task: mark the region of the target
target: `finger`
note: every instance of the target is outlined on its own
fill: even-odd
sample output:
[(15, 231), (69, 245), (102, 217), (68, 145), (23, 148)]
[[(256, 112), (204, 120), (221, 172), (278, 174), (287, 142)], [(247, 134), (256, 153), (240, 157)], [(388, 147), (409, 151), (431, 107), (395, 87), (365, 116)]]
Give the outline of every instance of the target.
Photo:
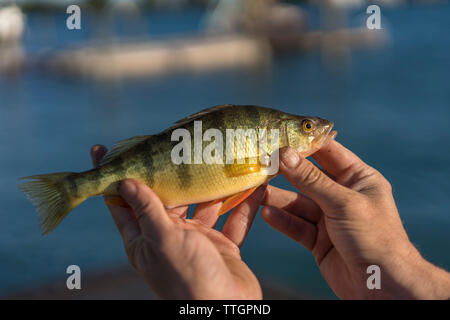
[(181, 218), (186, 218), (189, 207), (189, 206), (185, 205), (187, 206), (182, 206), (174, 208), (168, 209), (166, 209), (167, 213), (170, 215), (172, 215)]
[(90, 150), (92, 163), (94, 168), (98, 167), (98, 166), (101, 161), (101, 160), (107, 152), (107, 148), (102, 145), (97, 144), (92, 147), (91, 150)]
[(240, 247), (243, 243), (247, 235), (264, 196), (267, 185), (265, 184), (256, 189), (249, 197), (235, 208), (230, 214), (222, 229), (222, 233), (237, 245)]
[[(133, 212), (129, 209), (111, 205), (107, 205), (109, 210), (118, 229), (122, 237), (125, 244), (133, 241), (136, 237), (140, 235), (140, 230), (136, 220)], [(94, 167), (97, 167), (101, 160), (103, 158), (107, 151), (106, 147), (99, 145), (94, 145), (91, 149), (91, 156), (92, 162)], [(108, 197), (106, 195), (105, 199)]]
[(300, 156), (298, 152), (291, 148), (283, 148), (280, 152), (280, 171), (288, 180), (292, 184), (299, 190), (315, 202), (325, 211), (331, 210), (342, 207), (346, 205), (350, 197), (354, 192), (332, 180), (317, 167), (308, 160)]
[(107, 205), (107, 206), (116, 225), (118, 230), (122, 237), (125, 244), (131, 243), (136, 238), (141, 235), (141, 231), (135, 216), (133, 212), (130, 208), (125, 208), (117, 206), (111, 205)]
[(365, 164), (361, 159), (352, 152), (336, 141), (332, 140), (324, 147), (312, 155), (312, 156), (327, 172), (336, 177), (338, 177), (352, 167), (359, 166), (364, 166)]
[(325, 219), (322, 219), (318, 222), (317, 227), (318, 232), (317, 230), (316, 242), (312, 251), (312, 252), (316, 259), (318, 265), (320, 266), (323, 260), (333, 247), (333, 244), (330, 239), (327, 230), (325, 223)]
[(271, 226), (299, 243), (309, 250), (313, 250), (315, 243), (317, 234), (317, 230), (316, 226), (305, 220), (299, 217), (290, 214), (282, 209), (277, 208), (268, 206), (264, 206), (261, 212), (263, 219)]
[(361, 191), (365, 190), (364, 194), (371, 195), (374, 191), (391, 192), (391, 187), (388, 181), (376, 170), (365, 163), (357, 156), (339, 143), (333, 140), (327, 146), (320, 150), (315, 154), (313, 156), (322, 167), (336, 177), (338, 182), (339, 183), (356, 191)]
[(131, 207), (136, 215), (136, 219), (140, 227), (142, 234), (158, 242), (164, 237), (172, 224), (168, 215), (160, 199), (148, 186), (141, 182), (133, 179), (126, 179), (121, 182), (118, 189), (119, 193), (123, 198)]
[(304, 219), (314, 224), (316, 224), (320, 219), (322, 215), (322, 212), (319, 206), (310, 199), (296, 192), (285, 190), (269, 185), (267, 189), (263, 200), (263, 204), (266, 205), (279, 208), (289, 212), (294, 215)]
[(199, 221), (205, 225), (212, 228), (215, 226), (219, 218), (218, 213), (219, 210), (222, 205), (222, 202), (218, 202), (218, 203), (211, 205), (208, 203), (201, 203), (197, 204), (197, 205), (192, 218), (195, 220)]

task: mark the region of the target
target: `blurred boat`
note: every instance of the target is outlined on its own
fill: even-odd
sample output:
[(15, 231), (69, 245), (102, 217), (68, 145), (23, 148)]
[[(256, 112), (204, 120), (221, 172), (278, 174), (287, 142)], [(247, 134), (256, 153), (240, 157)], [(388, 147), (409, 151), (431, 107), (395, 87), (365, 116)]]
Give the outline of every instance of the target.
[(22, 37), (25, 30), (25, 17), (20, 8), (16, 5), (12, 5), (1, 8), (0, 6), (0, 44), (3, 45), (7, 44), (16, 43), (20, 41)]
[[(262, 70), (269, 65), (275, 52), (292, 52), (296, 54), (311, 50), (319, 50), (332, 61), (338, 63), (342, 56), (353, 48), (372, 48), (383, 45), (387, 38), (386, 30), (351, 29), (339, 21), (330, 28), (314, 31), (308, 30), (307, 15), (300, 7), (291, 4), (279, 3), (274, 0), (220, 0), (211, 8), (205, 18), (206, 29), (204, 33), (194, 36), (180, 35), (176, 38), (166, 39), (147, 39), (138, 43), (93, 43), (77, 48), (73, 48), (55, 53), (48, 60), (50, 69), (58, 73), (102, 80), (125, 78), (158, 76), (169, 73), (180, 72), (200, 72), (242, 67), (255, 68)], [(326, 12), (332, 16), (340, 11), (333, 6)]]
[(71, 74), (96, 79), (111, 79), (127, 77), (157, 76), (173, 72), (198, 72), (246, 66), (259, 66), (268, 62), (270, 51), (266, 43), (256, 38), (240, 35), (224, 35), (222, 36), (205, 36), (189, 37), (178, 39), (152, 40), (142, 43), (92, 45), (77, 49), (66, 50), (52, 55), (48, 65), (54, 71), (65, 74)]
[(25, 54), (21, 46), (21, 40), (25, 30), (25, 16), (20, 8), (15, 5), (0, 7), (0, 72), (4, 72), (13, 73), (20, 69), (25, 60)]

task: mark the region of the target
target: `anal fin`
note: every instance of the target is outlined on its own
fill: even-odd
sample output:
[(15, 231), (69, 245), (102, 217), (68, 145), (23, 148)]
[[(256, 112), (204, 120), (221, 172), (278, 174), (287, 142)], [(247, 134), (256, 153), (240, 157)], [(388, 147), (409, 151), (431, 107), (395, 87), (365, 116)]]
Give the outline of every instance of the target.
[(231, 196), (226, 199), (219, 210), (218, 214), (219, 216), (227, 212), (235, 207), (241, 203), (253, 193), (256, 189), (256, 187), (254, 187)]
[(125, 208), (130, 208), (130, 207), (126, 201), (120, 196), (108, 196), (105, 198), (106, 204), (115, 206), (119, 206)]
[(226, 197), (224, 198), (222, 198), (214, 200), (207, 202), (202, 203), (202, 206), (205, 207), (209, 207), (214, 205), (220, 202), (222, 202), (228, 198)]

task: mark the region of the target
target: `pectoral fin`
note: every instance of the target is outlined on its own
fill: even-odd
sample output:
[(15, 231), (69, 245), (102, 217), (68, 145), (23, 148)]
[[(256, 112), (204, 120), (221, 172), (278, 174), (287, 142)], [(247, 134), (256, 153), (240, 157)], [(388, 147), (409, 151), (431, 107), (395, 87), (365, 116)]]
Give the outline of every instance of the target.
[(130, 206), (125, 201), (122, 197), (118, 196), (107, 196), (105, 200), (107, 205), (119, 206), (125, 208), (130, 208)]
[(229, 164), (225, 165), (225, 172), (226, 176), (231, 177), (236, 177), (249, 174), (256, 173), (261, 171), (262, 166), (259, 161), (258, 161), (254, 163), (234, 164)]
[(219, 216), (227, 212), (232, 209), (238, 205), (251, 195), (256, 189), (256, 187), (243, 191), (238, 193), (226, 199), (219, 210), (218, 214)]

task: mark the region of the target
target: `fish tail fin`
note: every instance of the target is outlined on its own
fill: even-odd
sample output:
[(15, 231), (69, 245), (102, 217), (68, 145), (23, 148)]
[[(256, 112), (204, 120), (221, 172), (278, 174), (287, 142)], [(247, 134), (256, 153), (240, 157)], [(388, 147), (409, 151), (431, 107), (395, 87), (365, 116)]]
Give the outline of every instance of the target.
[(77, 206), (87, 199), (76, 195), (76, 187), (74, 191), (72, 185), (67, 177), (73, 177), (79, 175), (78, 173), (68, 172), (59, 173), (36, 175), (22, 178), (19, 180), (30, 180), (23, 183), (18, 188), (26, 194), (27, 198), (31, 201), (38, 211), (42, 235), (46, 235), (58, 226), (61, 221)]

